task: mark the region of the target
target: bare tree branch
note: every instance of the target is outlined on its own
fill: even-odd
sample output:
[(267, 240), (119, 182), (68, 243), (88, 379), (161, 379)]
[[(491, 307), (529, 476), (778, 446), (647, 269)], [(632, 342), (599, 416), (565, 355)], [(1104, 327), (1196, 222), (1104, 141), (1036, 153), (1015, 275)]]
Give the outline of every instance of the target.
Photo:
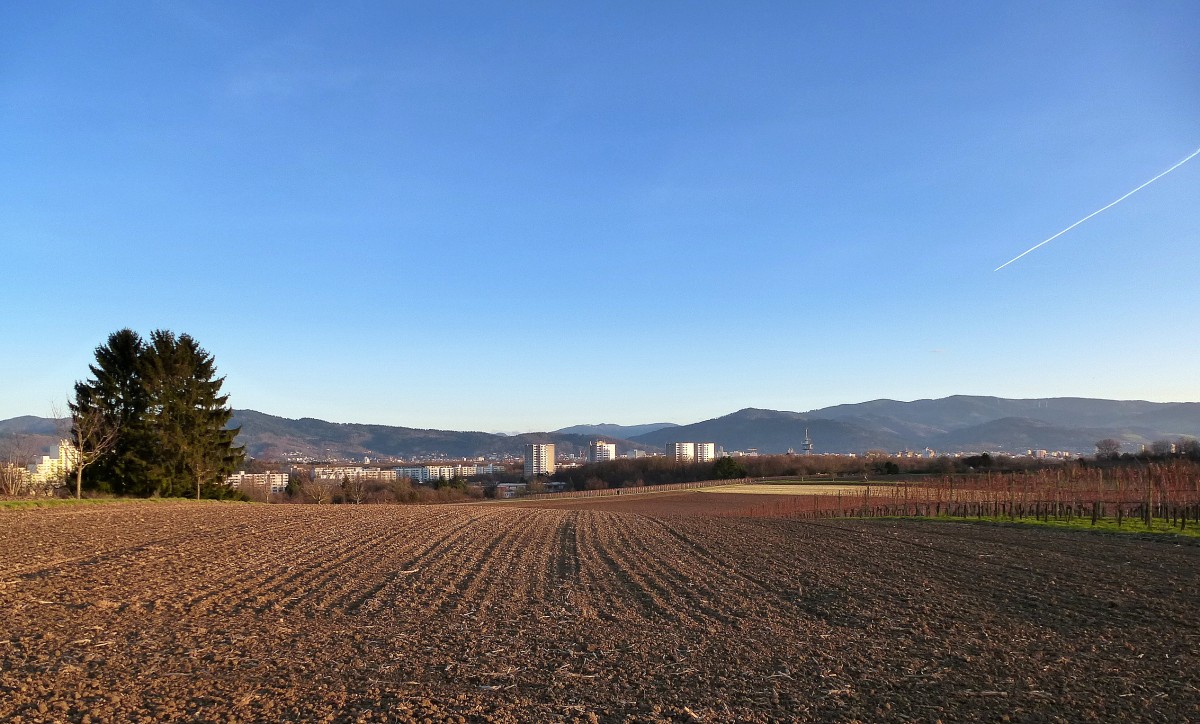
[[(83, 473), (86, 468), (107, 453), (116, 443), (120, 434), (120, 429), (114, 418), (106, 414), (89, 400), (81, 398), (70, 409), (71, 432), (70, 439), (74, 457), (74, 461), (64, 461), (64, 465), (69, 467), (75, 472), (75, 498), (81, 498)], [(56, 410), (55, 419), (59, 418)]]

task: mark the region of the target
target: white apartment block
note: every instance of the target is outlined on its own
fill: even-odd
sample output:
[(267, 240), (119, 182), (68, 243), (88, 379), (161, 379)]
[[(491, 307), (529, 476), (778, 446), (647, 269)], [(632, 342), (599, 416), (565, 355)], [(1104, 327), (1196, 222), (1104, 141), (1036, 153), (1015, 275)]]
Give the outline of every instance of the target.
[(333, 467), (315, 467), (313, 471), (314, 478), (318, 480), (342, 482), (345, 478), (356, 482), (360, 480), (382, 482), (393, 481), (397, 479), (396, 470), (386, 470), (375, 468), (369, 468), (345, 466), (335, 466)]
[(264, 473), (254, 473), (238, 472), (228, 477), (225, 482), (230, 487), (241, 490), (263, 490), (273, 494), (285, 492), (288, 484), (288, 474), (276, 472)]
[(588, 461), (592, 463), (611, 461), (617, 459), (617, 450), (615, 444), (602, 441), (592, 441), (589, 445)]
[(716, 459), (716, 447), (714, 442), (669, 442), (666, 447), (666, 456), (678, 462), (709, 462)]
[(398, 478), (406, 478), (423, 483), (439, 480), (449, 480), (504, 472), (504, 467), (500, 465), (488, 464), (484, 465), (468, 464), (458, 464), (454, 465), (439, 465), (405, 466), (395, 468), (394, 472)]
[(421, 482), (426, 481), (427, 470), (427, 466), (402, 466), (394, 469), (398, 479), (406, 478), (414, 481)]
[(78, 457), (78, 452), (69, 440), (60, 440), (57, 457), (42, 456), (41, 461), (29, 467), (30, 474), (29, 479), (31, 483), (43, 485), (62, 484), (69, 472), (75, 468)]
[(695, 458), (695, 443), (691, 442), (669, 442), (666, 446), (666, 456), (678, 462), (692, 462)]
[(555, 470), (555, 444), (527, 444), (525, 448), (524, 465), (524, 478), (531, 479), (540, 475), (552, 475)]
[(671, 459), (681, 462), (689, 462), (694, 460), (695, 456), (695, 444), (691, 442), (669, 442), (666, 446), (666, 456)]

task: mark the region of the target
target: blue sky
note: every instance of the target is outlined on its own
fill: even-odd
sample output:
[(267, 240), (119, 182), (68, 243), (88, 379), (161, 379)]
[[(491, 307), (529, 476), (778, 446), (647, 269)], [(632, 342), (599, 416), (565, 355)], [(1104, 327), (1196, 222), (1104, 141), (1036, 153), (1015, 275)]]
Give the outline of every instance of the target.
[(215, 355), (233, 405), (285, 416), (456, 429), (535, 430), (586, 422), (697, 421), (749, 406), (799, 410), (885, 397), (903, 400), (959, 394), (1199, 401), (1200, 158), (998, 273), (993, 268), (1168, 168), (1200, 146), (1200, 5), (1194, 2), (700, 3), (185, 3), (9, 3), (0, 8), (0, 336), (0, 418), (47, 413), (86, 372), (94, 348), (120, 327), (188, 331)]

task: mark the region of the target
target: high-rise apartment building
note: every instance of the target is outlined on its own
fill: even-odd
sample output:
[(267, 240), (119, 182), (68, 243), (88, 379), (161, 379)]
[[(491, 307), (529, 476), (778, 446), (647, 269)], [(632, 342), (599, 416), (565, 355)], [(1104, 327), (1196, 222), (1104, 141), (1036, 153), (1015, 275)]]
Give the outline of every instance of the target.
[(679, 462), (710, 462), (716, 459), (716, 447), (714, 442), (671, 442), (666, 445), (666, 457)]
[(552, 475), (555, 470), (555, 444), (527, 444), (525, 448), (524, 467), (524, 477), (528, 480), (540, 475)]
[(690, 462), (695, 460), (695, 443), (691, 442), (669, 442), (666, 446), (666, 456), (669, 458), (679, 462)]
[(615, 444), (597, 440), (593, 441), (589, 444), (589, 450), (588, 461), (594, 463), (599, 462), (603, 462), (617, 459), (617, 450)]

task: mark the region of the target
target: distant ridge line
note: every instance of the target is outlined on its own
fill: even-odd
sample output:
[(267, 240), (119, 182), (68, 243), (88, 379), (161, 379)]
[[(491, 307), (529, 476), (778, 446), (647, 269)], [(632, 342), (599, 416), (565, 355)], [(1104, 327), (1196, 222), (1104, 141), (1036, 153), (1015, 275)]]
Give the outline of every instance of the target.
[[(1129, 453), (1155, 441), (1200, 436), (1200, 402), (1159, 402), (1072, 397), (1012, 399), (989, 396), (956, 395), (943, 398), (903, 401), (880, 399), (798, 412), (751, 408), (687, 425), (668, 423), (624, 426), (607, 424), (573, 426), (554, 431), (510, 435), (356, 423), (334, 423), (310, 417), (291, 419), (247, 409), (235, 410), (232, 424), (242, 428), (238, 438), (255, 458), (282, 459), (285, 453), (346, 459), (437, 456), (466, 458), (521, 454), (526, 443), (555, 442), (560, 454), (582, 454), (591, 440), (601, 437), (617, 444), (619, 455), (634, 449), (660, 451), (667, 442), (686, 440), (711, 441), (728, 451), (755, 448), (764, 455), (802, 448), (807, 428), (816, 453), (860, 453), (874, 449), (888, 450), (983, 451), (1022, 454), (1028, 449), (1062, 450), (1079, 453), (1093, 453), (1095, 441), (1110, 437), (1121, 441)], [(52, 419), (25, 416), (0, 421), (0, 437), (22, 433), (48, 445), (55, 440)]]

